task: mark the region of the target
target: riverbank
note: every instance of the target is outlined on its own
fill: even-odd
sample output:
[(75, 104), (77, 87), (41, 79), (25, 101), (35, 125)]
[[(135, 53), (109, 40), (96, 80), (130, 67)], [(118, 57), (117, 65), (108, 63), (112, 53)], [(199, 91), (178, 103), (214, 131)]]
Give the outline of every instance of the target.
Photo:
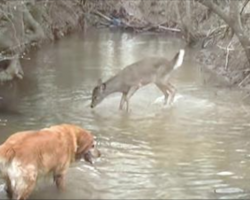
[[(14, 66), (12, 60), (17, 58), (21, 61), (23, 59), (30, 59), (25, 57), (29, 50), (40, 47), (43, 44), (47, 42), (53, 42), (62, 38), (71, 33), (84, 30), (84, 15), (82, 1), (76, 0), (70, 1), (3, 1), (0, 5), (0, 24), (1, 28), (0, 33), (0, 82), (6, 82), (15, 79), (19, 79), (23, 77), (22, 67), (18, 61)], [(8, 66), (12, 66), (11, 71)], [(22, 76), (18, 75), (22, 73)]]
[[(124, 31), (131, 31), (137, 34), (144, 32), (153, 32), (176, 35), (184, 40), (190, 47), (200, 48), (200, 52), (196, 58), (201, 65), (212, 70), (235, 86), (250, 89), (249, 69), (246, 57), (236, 37), (232, 35), (227, 26), (221, 25), (221, 20), (209, 10), (198, 4), (193, 5), (193, 9), (192, 16), (187, 16), (198, 20), (199, 26), (189, 20), (190, 27), (197, 27), (189, 30), (188, 27), (183, 27), (185, 16), (185, 7), (176, 4), (172, 2), (136, 1), (131, 2), (119, 0), (120, 1), (101, 1), (97, 0), (93, 1), (82, 0), (60, 1), (50, 1), (44, 0), (40, 1), (3, 1), (0, 5), (1, 12), (0, 17), (0, 60), (4, 60), (0, 64), (0, 82), (3, 82), (15, 79), (19, 79), (26, 75), (18, 61), (15, 65), (11, 64), (12, 58), (28, 59), (26, 55), (30, 49), (39, 48), (46, 42), (54, 42), (72, 33), (79, 31), (84, 32), (90, 27), (103, 28), (101, 27), (122, 29)], [(8, 66), (13, 67), (7, 71)], [(163, 7), (167, 9), (164, 13)], [(209, 29), (213, 26), (213, 30)]]

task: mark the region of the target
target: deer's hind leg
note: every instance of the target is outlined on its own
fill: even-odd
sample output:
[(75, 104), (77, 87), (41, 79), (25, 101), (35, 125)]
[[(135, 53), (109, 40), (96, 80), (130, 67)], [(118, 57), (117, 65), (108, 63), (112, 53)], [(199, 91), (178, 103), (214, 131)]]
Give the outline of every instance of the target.
[(174, 86), (169, 82), (168, 82), (165, 84), (168, 89), (167, 91), (168, 91), (169, 96), (167, 100), (167, 105), (171, 105), (173, 103), (175, 95), (176, 95), (176, 90)]
[(165, 98), (164, 102), (164, 106), (165, 104), (169, 105), (172, 104), (175, 96), (176, 90), (174, 86), (169, 82), (165, 82), (167, 83), (162, 84), (164, 83), (156, 83), (156, 85), (161, 91), (164, 95)]
[(159, 89), (164, 95), (164, 104), (166, 104), (168, 97), (169, 96), (166, 89), (164, 85), (159, 83), (156, 83), (156, 85)]

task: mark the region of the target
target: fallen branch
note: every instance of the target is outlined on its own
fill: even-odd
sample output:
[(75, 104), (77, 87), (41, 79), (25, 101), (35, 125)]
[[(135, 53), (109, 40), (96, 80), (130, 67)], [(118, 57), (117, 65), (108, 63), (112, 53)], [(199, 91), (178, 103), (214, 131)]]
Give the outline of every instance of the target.
[(181, 30), (176, 28), (171, 28), (160, 25), (158, 25), (158, 28), (163, 30), (177, 32), (181, 32)]
[(105, 19), (110, 22), (112, 22), (112, 19), (109, 17), (105, 15), (98, 11), (94, 10), (95, 11), (91, 11), (95, 14), (96, 14), (101, 17)]
[[(129, 23), (128, 23), (123, 20), (121, 20), (122, 23), (122, 27), (125, 28), (130, 28), (146, 31), (152, 29), (161, 29), (167, 31), (181, 32), (181, 30), (176, 28), (172, 28), (166, 27), (162, 25), (158, 25), (149, 27), (142, 26), (138, 27), (134, 26)], [(113, 22), (113, 20), (111, 18), (96, 10), (95, 10), (91, 12), (103, 18), (109, 22)]]

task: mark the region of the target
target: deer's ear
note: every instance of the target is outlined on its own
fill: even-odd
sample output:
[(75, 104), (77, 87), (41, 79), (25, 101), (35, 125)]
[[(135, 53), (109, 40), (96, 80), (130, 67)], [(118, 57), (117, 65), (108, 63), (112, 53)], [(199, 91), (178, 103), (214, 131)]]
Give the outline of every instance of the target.
[(103, 91), (106, 89), (106, 83), (102, 83), (102, 81), (100, 77), (98, 80), (98, 86), (102, 92)]
[(101, 89), (103, 92), (106, 88), (106, 83), (102, 83), (101, 85)]

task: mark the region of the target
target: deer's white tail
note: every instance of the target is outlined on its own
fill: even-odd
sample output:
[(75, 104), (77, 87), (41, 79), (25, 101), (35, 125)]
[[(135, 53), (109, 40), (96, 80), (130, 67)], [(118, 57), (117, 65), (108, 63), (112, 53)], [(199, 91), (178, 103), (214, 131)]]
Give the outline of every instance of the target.
[(185, 51), (184, 49), (181, 49), (179, 52), (177, 60), (173, 68), (174, 70), (178, 68), (182, 65), (184, 59)]

